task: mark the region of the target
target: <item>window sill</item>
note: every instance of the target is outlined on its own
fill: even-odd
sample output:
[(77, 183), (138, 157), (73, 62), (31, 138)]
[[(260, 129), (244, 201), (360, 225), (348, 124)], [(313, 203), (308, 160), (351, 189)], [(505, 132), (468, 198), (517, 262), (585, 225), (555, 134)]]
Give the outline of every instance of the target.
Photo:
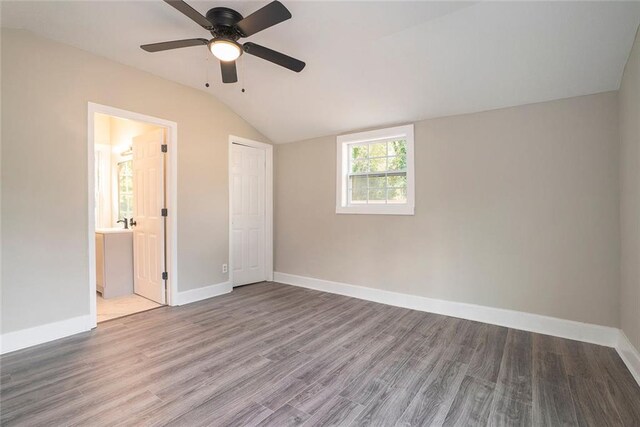
[(360, 214), (365, 215), (369, 214), (374, 215), (414, 215), (414, 206), (407, 205), (389, 206), (391, 205), (375, 206), (367, 205), (369, 206), (336, 206), (336, 214)]

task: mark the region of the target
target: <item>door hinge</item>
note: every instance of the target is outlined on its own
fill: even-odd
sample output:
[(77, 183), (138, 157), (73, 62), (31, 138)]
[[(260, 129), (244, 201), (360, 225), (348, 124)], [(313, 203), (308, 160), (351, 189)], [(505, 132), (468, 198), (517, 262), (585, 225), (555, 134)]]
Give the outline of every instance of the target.
[(168, 280), (168, 272), (163, 272), (162, 275), (162, 280)]
[(162, 144), (161, 146), (161, 150), (163, 153), (167, 153), (168, 152), (168, 148), (167, 144)]
[(166, 208), (162, 208), (161, 211), (161, 216), (166, 217), (168, 216), (168, 209)]

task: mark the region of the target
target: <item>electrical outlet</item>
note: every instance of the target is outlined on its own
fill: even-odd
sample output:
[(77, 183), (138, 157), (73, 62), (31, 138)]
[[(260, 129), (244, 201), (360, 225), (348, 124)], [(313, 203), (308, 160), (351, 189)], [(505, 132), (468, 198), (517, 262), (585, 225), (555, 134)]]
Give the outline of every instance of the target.
[(227, 264), (223, 264), (222, 267), (222, 273), (227, 273), (228, 271), (228, 266)]

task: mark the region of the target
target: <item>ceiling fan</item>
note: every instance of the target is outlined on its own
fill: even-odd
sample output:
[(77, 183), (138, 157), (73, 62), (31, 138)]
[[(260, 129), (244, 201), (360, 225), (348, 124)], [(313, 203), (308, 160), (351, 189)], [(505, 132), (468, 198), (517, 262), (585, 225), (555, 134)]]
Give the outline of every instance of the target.
[(214, 56), (220, 60), (223, 83), (232, 83), (237, 82), (237, 73), (235, 60), (244, 52), (266, 60), (296, 72), (302, 71), (306, 64), (302, 61), (260, 45), (250, 42), (238, 43), (238, 39), (248, 37), (268, 28), (291, 18), (291, 14), (285, 6), (277, 0), (270, 3), (245, 18), (235, 10), (224, 7), (216, 7), (209, 10), (205, 17), (182, 0), (166, 0), (164, 1), (194, 21), (213, 35), (212, 39), (197, 38), (148, 44), (139, 47), (148, 52), (156, 52), (186, 47), (206, 45)]

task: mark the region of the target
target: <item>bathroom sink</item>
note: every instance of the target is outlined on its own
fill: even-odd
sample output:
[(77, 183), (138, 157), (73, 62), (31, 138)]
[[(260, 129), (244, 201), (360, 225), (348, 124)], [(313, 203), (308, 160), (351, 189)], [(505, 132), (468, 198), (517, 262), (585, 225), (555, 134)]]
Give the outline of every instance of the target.
[(119, 233), (128, 233), (132, 232), (132, 229), (116, 228), (96, 228), (96, 233), (106, 234)]

